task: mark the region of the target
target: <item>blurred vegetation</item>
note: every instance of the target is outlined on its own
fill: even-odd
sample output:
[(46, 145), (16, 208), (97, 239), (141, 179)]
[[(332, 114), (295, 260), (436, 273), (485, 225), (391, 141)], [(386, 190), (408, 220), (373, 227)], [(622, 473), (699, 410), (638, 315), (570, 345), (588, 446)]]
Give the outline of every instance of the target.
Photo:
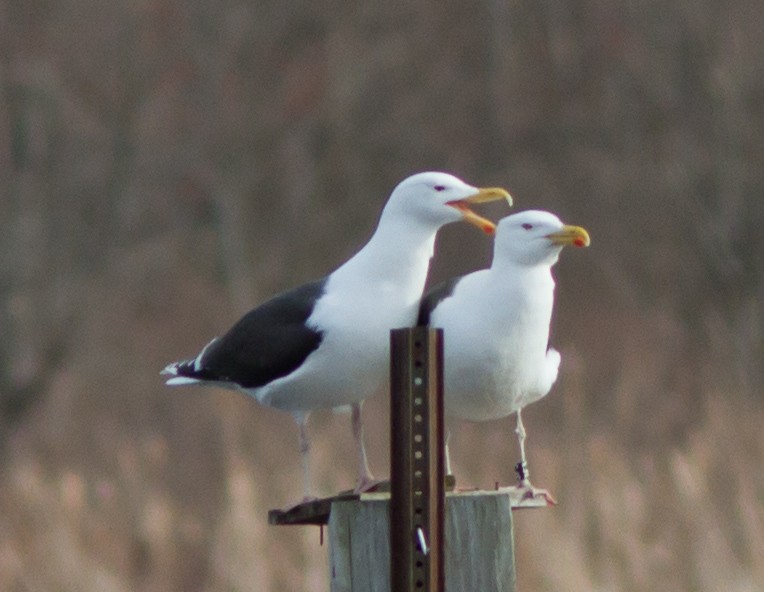
[[(1, 0), (0, 9), (0, 589), (12, 591), (327, 590), (326, 553), (314, 529), (268, 528), (265, 510), (295, 501), (300, 474), (291, 419), (229, 392), (166, 390), (157, 372), (169, 361), (191, 354), (250, 307), (281, 289), (325, 274), (364, 243), (392, 186), (412, 171), (446, 169), (476, 184), (507, 186), (519, 208), (545, 208), (592, 231), (592, 249), (562, 254), (553, 342), (563, 354), (562, 376), (550, 396), (526, 410), (533, 480), (557, 494), (560, 507), (516, 515), (520, 590), (760, 590), (764, 579), (764, 319), (764, 30), (764, 3), (752, 0), (675, 2), (607, 0), (374, 3), (146, 0), (135, 2)], [(458, 478), (481, 485), (510, 480), (514, 458), (512, 420), (482, 426), (458, 425), (452, 449)], [(352, 444), (345, 419), (319, 413), (312, 420), (320, 489), (328, 494), (353, 484)], [(433, 281), (487, 264), (491, 243), (467, 228), (443, 231), (432, 273)], [(366, 404), (373, 469), (387, 472), (387, 403), (381, 394)]]

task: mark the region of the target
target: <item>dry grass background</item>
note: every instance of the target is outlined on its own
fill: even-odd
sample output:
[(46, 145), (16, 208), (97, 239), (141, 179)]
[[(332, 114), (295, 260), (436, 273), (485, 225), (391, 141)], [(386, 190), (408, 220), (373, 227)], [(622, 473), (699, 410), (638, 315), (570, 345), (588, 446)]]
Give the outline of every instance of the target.
[[(297, 4), (152, 0), (129, 3), (64, 0), (55, 4), (1, 0), (0, 22), (0, 589), (12, 591), (327, 590), (326, 555), (315, 528), (268, 528), (265, 511), (293, 501), (301, 487), (292, 419), (225, 391), (164, 389), (158, 372), (167, 362), (189, 354), (268, 294), (328, 272), (364, 242), (392, 185), (412, 171), (446, 169), (476, 183), (508, 186), (519, 208), (547, 208), (592, 231), (592, 248), (562, 254), (553, 342), (564, 355), (561, 378), (550, 396), (526, 410), (533, 479), (558, 495), (559, 508), (516, 514), (519, 590), (688, 591), (764, 591), (764, 361), (762, 305), (764, 293), (764, 50), (761, 42), (764, 5), (752, 0), (634, 3), (592, 0), (523, 3), (498, 1), (344, 6), (328, 1)], [(515, 454), (511, 420), (455, 427), (453, 457), (459, 480), (484, 485), (511, 479)], [(349, 419), (320, 412), (312, 420), (319, 490), (329, 494), (353, 484)], [(491, 243), (467, 229), (447, 228), (431, 273), (434, 281), (487, 263)], [(386, 399), (380, 394), (366, 406), (374, 470), (386, 475), (388, 437)]]

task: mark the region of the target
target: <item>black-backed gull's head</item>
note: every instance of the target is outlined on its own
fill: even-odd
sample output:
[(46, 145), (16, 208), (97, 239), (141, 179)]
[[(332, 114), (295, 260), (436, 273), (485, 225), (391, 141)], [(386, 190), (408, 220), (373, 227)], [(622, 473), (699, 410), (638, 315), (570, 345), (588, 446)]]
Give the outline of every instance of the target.
[(489, 220), (478, 215), (471, 210), (471, 205), (504, 199), (511, 205), (513, 200), (506, 190), (499, 188), (476, 188), (449, 174), (440, 172), (426, 172), (416, 174), (405, 179), (394, 189), (385, 208), (385, 215), (401, 215), (413, 220), (436, 227), (452, 222), (463, 220), (476, 226), (490, 235), (495, 231), (495, 224)]
[(494, 253), (494, 262), (510, 262), (519, 264), (532, 265), (555, 262), (564, 246), (571, 245), (578, 247), (590, 246), (590, 238), (588, 232), (581, 227), (564, 224), (557, 216), (548, 212), (536, 210), (530, 210), (507, 216), (499, 221), (496, 231)]

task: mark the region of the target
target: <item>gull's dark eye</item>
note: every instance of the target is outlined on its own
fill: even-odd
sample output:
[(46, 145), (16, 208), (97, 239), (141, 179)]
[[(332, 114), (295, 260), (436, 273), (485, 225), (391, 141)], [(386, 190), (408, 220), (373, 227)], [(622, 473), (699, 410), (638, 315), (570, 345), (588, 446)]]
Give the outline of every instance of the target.
[(529, 223), (523, 223), (522, 226), (523, 229), (527, 230), (531, 230), (533, 227), (533, 225)]
[(445, 186), (441, 185), (437, 185), (432, 188), (437, 192), (441, 192), (445, 190), (446, 188)]

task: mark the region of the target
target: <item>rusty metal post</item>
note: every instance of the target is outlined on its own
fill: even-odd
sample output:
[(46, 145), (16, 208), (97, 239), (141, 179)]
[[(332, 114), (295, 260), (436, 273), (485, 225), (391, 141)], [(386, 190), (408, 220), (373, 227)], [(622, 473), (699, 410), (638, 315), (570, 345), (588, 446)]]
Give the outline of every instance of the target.
[(444, 477), (443, 334), (441, 329), (415, 328), (391, 330), (391, 498), (390, 521), (391, 589), (396, 592), (443, 592), (445, 575), (444, 560), (444, 524), (445, 502)]

